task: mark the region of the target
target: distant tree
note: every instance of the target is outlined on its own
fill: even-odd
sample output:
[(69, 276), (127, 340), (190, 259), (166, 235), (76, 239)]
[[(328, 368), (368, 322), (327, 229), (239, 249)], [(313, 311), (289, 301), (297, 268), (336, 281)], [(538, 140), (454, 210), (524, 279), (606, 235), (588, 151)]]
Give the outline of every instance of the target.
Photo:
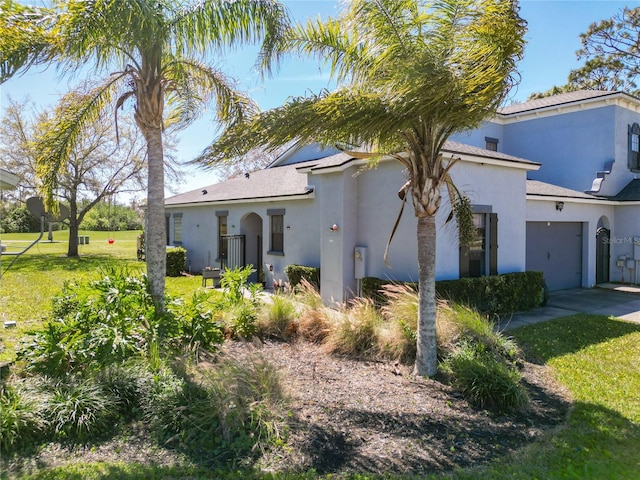
[[(146, 151), (143, 137), (131, 123), (122, 123), (118, 142), (111, 124), (112, 117), (104, 114), (81, 130), (79, 139), (64, 165), (57, 173), (57, 197), (70, 209), (70, 217), (66, 222), (70, 228), (67, 256), (78, 256), (78, 229), (85, 216), (100, 202), (115, 195), (144, 191), (146, 184)], [(74, 92), (63, 97), (56, 108), (37, 112), (25, 102), (10, 101), (0, 124), (0, 157), (5, 168), (19, 175), (23, 192), (28, 191), (32, 197), (38, 189), (36, 168), (39, 149), (38, 140), (61, 113), (79, 99), (80, 94)]]
[(640, 7), (631, 9), (626, 7), (610, 18), (591, 24), (587, 32), (580, 35), (582, 47), (577, 53), (578, 59), (587, 59), (582, 67), (570, 71), (566, 85), (555, 86), (545, 92), (531, 94), (529, 100), (582, 89), (591, 90), (622, 91), (636, 96), (640, 94), (637, 84), (637, 80), (640, 73)]

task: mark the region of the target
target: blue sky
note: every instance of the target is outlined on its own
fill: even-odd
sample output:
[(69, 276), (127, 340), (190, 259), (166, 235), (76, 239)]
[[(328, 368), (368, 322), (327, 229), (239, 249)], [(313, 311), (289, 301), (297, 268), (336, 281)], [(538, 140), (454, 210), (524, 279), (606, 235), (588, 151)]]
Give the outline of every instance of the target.
[[(563, 85), (570, 70), (580, 65), (575, 56), (575, 51), (580, 48), (579, 34), (585, 32), (591, 23), (610, 17), (625, 6), (634, 7), (640, 6), (640, 1), (594, 0), (521, 0), (521, 16), (528, 22), (527, 45), (524, 58), (519, 67), (521, 82), (517, 89), (511, 92), (510, 101), (523, 101), (533, 92), (545, 91), (554, 85)], [(331, 87), (328, 76), (316, 61), (292, 59), (285, 61), (274, 78), (261, 81), (252, 69), (254, 58), (252, 51), (243, 50), (230, 54), (216, 66), (235, 77), (240, 88), (248, 92), (263, 110), (280, 105), (290, 96), (297, 96)], [(52, 68), (46, 71), (33, 71), (23, 76), (14, 78), (0, 86), (0, 115), (9, 96), (19, 101), (28, 96), (39, 106), (52, 105), (74, 83), (59, 76)], [(179, 135), (178, 154), (179, 160), (188, 161), (200, 152), (211, 139), (213, 128), (210, 120), (205, 118)], [(284, 0), (295, 19), (303, 20), (308, 17), (334, 15), (339, 11), (340, 0)], [(184, 192), (217, 182), (216, 173), (195, 170), (178, 190)]]

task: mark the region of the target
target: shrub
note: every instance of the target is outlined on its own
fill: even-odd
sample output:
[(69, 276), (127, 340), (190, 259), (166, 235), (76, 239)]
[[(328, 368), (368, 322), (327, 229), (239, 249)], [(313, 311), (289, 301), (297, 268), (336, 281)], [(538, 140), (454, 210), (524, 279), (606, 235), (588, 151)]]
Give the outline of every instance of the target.
[(53, 298), (52, 316), (42, 330), (30, 332), (33, 340), (22, 345), (18, 353), (18, 358), (25, 361), (27, 370), (60, 377), (66, 373), (102, 367), (132, 357), (146, 354), (149, 341), (159, 335), (170, 336), (174, 327), (167, 317), (156, 317), (154, 306), (145, 276), (132, 276), (126, 269), (106, 266), (101, 270), (102, 278), (96, 281), (86, 281), (79, 283), (66, 283), (61, 294)]
[(185, 249), (181, 247), (171, 247), (166, 249), (166, 275), (170, 277), (176, 277), (180, 276), (185, 269), (186, 262), (187, 256), (186, 258), (187, 253)]
[(44, 414), (57, 436), (66, 437), (82, 440), (99, 437), (113, 430), (113, 421), (117, 403), (114, 397), (93, 378), (82, 379), (71, 376), (64, 379), (53, 381), (50, 386), (50, 395), (44, 407)]
[(492, 355), (479, 349), (477, 344), (471, 343), (463, 343), (451, 352), (442, 365), (443, 370), (451, 379), (452, 384), (473, 404), (482, 408), (491, 408), (504, 412), (510, 412), (524, 410), (528, 404), (528, 396), (525, 389), (520, 382), (520, 374)]
[[(436, 282), (436, 292), (439, 297), (469, 306), (483, 312), (494, 314), (501, 314), (531, 309), (541, 305), (544, 300), (544, 280), (541, 272), (533, 272), (518, 272), (499, 275), (474, 278), (466, 278)], [(370, 277), (362, 279), (362, 297), (373, 299), (378, 305), (382, 305), (388, 300), (383, 291), (383, 287), (389, 284), (398, 283), (417, 288), (417, 284), (410, 282), (396, 282)]]
[(41, 411), (41, 396), (25, 387), (26, 380), (22, 380), (15, 385), (2, 385), (0, 392), (0, 451), (10, 451), (24, 446), (40, 438), (46, 433), (47, 422)]
[(285, 340), (295, 335), (297, 329), (296, 318), (297, 311), (296, 306), (289, 297), (275, 294), (272, 298), (272, 303), (264, 305), (258, 320), (258, 331), (261, 337), (273, 337)]
[(208, 302), (209, 296), (204, 290), (197, 290), (188, 301), (176, 300), (168, 306), (178, 327), (179, 332), (175, 340), (187, 351), (194, 353), (197, 358), (201, 349), (211, 352), (217, 350), (217, 346), (224, 342), (224, 323), (221, 318), (219, 307), (214, 307)]
[(304, 280), (305, 280), (319, 290), (320, 288), (320, 268), (292, 264), (285, 266), (285, 272), (292, 287), (298, 286)]
[(378, 350), (378, 328), (382, 323), (382, 317), (371, 300), (363, 299), (354, 299), (343, 317), (331, 331), (327, 339), (327, 348), (331, 353), (364, 358), (377, 356)]

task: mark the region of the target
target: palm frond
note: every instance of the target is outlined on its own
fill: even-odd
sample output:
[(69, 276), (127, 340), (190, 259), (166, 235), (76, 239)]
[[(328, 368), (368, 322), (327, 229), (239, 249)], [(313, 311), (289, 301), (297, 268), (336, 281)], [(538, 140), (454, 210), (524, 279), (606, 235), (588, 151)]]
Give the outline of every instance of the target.
[(56, 14), (53, 10), (41, 7), (27, 6), (22, 5), (12, 0), (0, 0), (0, 85), (21, 70), (26, 70), (29, 66), (42, 64), (50, 62), (59, 50), (59, 45), (51, 30), (53, 24), (56, 19)]
[(42, 128), (42, 134), (38, 140), (37, 175), (41, 183), (41, 192), (48, 206), (53, 205), (55, 193), (58, 186), (58, 176), (75, 147), (82, 139), (81, 135), (84, 127), (97, 120), (106, 107), (112, 103), (118, 85), (125, 74), (123, 73), (118, 75), (114, 75), (106, 81), (93, 87), (88, 91), (74, 91), (64, 96), (57, 106), (54, 117)]
[(235, 84), (222, 72), (194, 60), (176, 60), (168, 63), (163, 74), (167, 81), (166, 90), (169, 95), (167, 99), (170, 112), (165, 121), (167, 127), (180, 129), (190, 124), (202, 115), (206, 106), (213, 103), (216, 109), (216, 119), (224, 126), (229, 126), (241, 122), (246, 118), (254, 116), (258, 110), (257, 105), (247, 96), (237, 90)]

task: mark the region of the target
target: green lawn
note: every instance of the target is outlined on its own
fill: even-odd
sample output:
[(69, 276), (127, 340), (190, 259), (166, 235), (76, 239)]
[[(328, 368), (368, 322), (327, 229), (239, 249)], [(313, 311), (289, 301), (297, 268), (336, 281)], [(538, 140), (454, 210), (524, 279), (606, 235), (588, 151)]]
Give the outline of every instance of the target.
[(542, 441), (531, 446), (513, 458), (509, 458), (485, 468), (459, 474), (452, 477), (462, 479), (480, 478), (487, 479), (639, 479), (640, 473), (640, 325), (602, 316), (577, 314), (536, 325), (526, 326), (512, 332), (516, 339), (526, 350), (529, 358), (549, 365), (558, 381), (567, 387), (575, 401), (567, 424)]
[[(41, 324), (43, 317), (51, 310), (50, 300), (54, 294), (59, 292), (65, 282), (78, 280), (84, 278), (98, 278), (101, 267), (115, 261), (126, 265), (133, 270), (145, 271), (145, 263), (137, 261), (137, 235), (141, 232), (135, 231), (101, 232), (83, 231), (79, 234), (89, 237), (89, 245), (79, 245), (79, 258), (67, 258), (68, 231), (53, 232), (53, 242), (43, 239), (11, 264), (15, 257), (7, 256), (2, 257), (0, 286), (0, 361), (12, 360), (15, 356), (15, 345), (26, 333)], [(202, 284), (200, 277), (167, 278), (167, 293), (171, 295), (189, 294)], [(8, 246), (8, 251), (16, 251), (33, 241), (39, 234), (1, 234), (0, 243)], [(2, 328), (5, 321), (16, 321), (17, 327), (8, 329)]]
[[(527, 326), (510, 332), (524, 349), (529, 360), (548, 365), (558, 381), (568, 389), (575, 401), (566, 424), (514, 455), (485, 466), (429, 478), (483, 479), (640, 479), (640, 345), (640, 325), (602, 316), (574, 315), (539, 324)], [(113, 246), (107, 243), (108, 233), (87, 232), (91, 239), (89, 245), (80, 246), (82, 256), (78, 259), (68, 259), (63, 256), (66, 249), (62, 232), (56, 232), (55, 243), (43, 242), (17, 262), (0, 280), (0, 316), (4, 319), (16, 319), (19, 328), (2, 330), (1, 337), (5, 349), (0, 355), (2, 359), (12, 358), (15, 341), (24, 331), (37, 326), (49, 306), (49, 298), (68, 280), (99, 275), (100, 264), (115, 260), (126, 263), (132, 268), (143, 268), (143, 264), (135, 260), (135, 239), (137, 232), (117, 232)], [(53, 470), (46, 470), (27, 478), (137, 479), (160, 478), (262, 478), (256, 472), (211, 472), (193, 467), (168, 467), (98, 463), (73, 465)], [(167, 291), (173, 295), (189, 295), (201, 285), (199, 277), (167, 278)], [(267, 478), (315, 479), (313, 472), (301, 475), (278, 475)], [(2, 243), (11, 236), (3, 235)], [(363, 480), (367, 476), (353, 476)]]

